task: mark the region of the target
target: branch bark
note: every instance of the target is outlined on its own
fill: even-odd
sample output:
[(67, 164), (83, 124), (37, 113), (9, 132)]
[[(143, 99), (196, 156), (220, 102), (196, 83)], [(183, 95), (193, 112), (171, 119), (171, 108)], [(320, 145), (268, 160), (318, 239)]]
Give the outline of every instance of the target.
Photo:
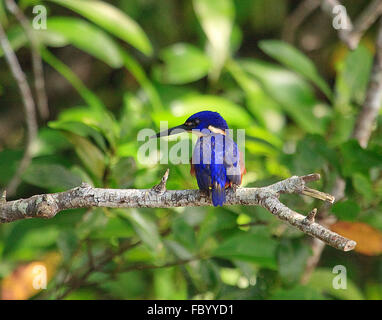
[[(135, 208), (139, 207), (156, 208), (203, 206), (212, 206), (211, 200), (208, 195), (198, 190), (166, 190), (165, 185), (168, 175), (168, 170), (160, 184), (150, 189), (109, 189), (95, 188), (85, 183), (78, 187), (59, 193), (36, 195), (26, 199), (21, 199), (7, 202), (5, 199), (0, 205), (0, 222), (4, 223), (27, 218), (52, 218), (59, 212), (66, 209), (95, 207), (124, 208)], [(226, 205), (258, 205), (264, 208), (280, 219), (286, 222), (312, 237), (317, 238), (338, 249), (348, 251), (354, 249), (356, 243), (337, 234), (314, 221), (314, 215), (305, 216), (292, 210), (279, 201), (280, 194), (304, 194), (333, 204), (334, 196), (306, 187), (306, 183), (320, 179), (318, 173), (301, 177), (295, 176), (266, 187), (258, 188), (240, 188), (227, 190)]]

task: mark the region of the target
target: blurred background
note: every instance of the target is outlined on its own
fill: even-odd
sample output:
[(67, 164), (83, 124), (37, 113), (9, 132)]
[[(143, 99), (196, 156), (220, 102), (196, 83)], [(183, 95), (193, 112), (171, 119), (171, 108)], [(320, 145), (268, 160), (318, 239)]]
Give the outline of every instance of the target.
[[(31, 219), (0, 225), (0, 298), (8, 299), (382, 299), (382, 160), (382, 116), (378, 117), (377, 125), (365, 149), (351, 137), (356, 119), (363, 103), (373, 59), (378, 23), (370, 27), (354, 51), (349, 51), (332, 25), (332, 17), (322, 10), (318, 1), (254, 0), (137, 0), (91, 1), (78, 0), (18, 1), (19, 10), (27, 23), (23, 28), (19, 18), (8, 10), (6, 0), (0, 0), (0, 21), (35, 95), (38, 132), (29, 144), (26, 116), (18, 87), (0, 47), (0, 189), (8, 189), (8, 201), (43, 193), (64, 191), (85, 181), (96, 187), (123, 188), (149, 188), (158, 183), (166, 169), (170, 166), (169, 189), (197, 188), (196, 182), (189, 174), (189, 165), (142, 164), (137, 161), (137, 151), (142, 143), (137, 141), (137, 133), (144, 128), (158, 129), (160, 121), (169, 121), (170, 126), (182, 123), (189, 115), (202, 110), (218, 111), (232, 128), (246, 128), (246, 174), (243, 183), (245, 187), (263, 186), (296, 175), (321, 173), (322, 179), (311, 187), (336, 195), (338, 200), (332, 207), (304, 196), (286, 195), (281, 200), (291, 208), (305, 214), (318, 207), (318, 217), (335, 231), (358, 242), (355, 251), (345, 253), (329, 247), (324, 248), (299, 231), (288, 226), (260, 207), (229, 206), (220, 208), (128, 209), (81, 209), (62, 212), (51, 220)], [(344, 4), (351, 19), (358, 16), (371, 1), (345, 0)], [(33, 30), (30, 25), (42, 11), (32, 12), (36, 5), (43, 5), (47, 13), (47, 29)], [(333, 267), (343, 265), (346, 271), (346, 289), (335, 289)], [(48, 287), (33, 287), (37, 266), (45, 266)], [(36, 76), (35, 61), (42, 60), (45, 90), (35, 90)], [(24, 170), (17, 172), (26, 149), (30, 155)], [(315, 263), (312, 258), (317, 245), (320, 250)], [(190, 137), (181, 135), (169, 144)], [(335, 184), (339, 178), (343, 182), (342, 188)], [(44, 108), (44, 94), (48, 102), (48, 109)]]

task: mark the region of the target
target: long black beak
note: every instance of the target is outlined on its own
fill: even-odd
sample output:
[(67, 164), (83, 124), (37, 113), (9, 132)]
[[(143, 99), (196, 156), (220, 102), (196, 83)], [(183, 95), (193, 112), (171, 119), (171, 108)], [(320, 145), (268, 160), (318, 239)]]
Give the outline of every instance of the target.
[(181, 133), (188, 130), (187, 126), (184, 124), (180, 125), (179, 125), (160, 132), (155, 135), (150, 137), (151, 138), (157, 138), (161, 137), (168, 136)]

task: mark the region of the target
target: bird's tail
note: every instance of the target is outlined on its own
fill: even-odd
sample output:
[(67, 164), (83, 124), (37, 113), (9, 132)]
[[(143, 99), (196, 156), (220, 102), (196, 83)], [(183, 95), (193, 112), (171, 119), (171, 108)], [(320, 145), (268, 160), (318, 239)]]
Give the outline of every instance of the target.
[(219, 183), (215, 181), (212, 186), (211, 194), (212, 196), (212, 202), (215, 207), (218, 206), (223, 206), (223, 205), (226, 201), (226, 197), (225, 186), (220, 185)]

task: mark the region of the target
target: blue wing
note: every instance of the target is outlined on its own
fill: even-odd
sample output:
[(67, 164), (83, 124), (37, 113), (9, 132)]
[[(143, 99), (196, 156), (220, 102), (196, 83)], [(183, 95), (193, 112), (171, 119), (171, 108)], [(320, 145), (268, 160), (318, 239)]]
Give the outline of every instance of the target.
[(210, 135), (199, 138), (195, 146), (192, 161), (193, 169), (194, 169), (199, 189), (204, 190), (211, 190), (212, 201), (214, 206), (223, 205), (226, 200), (225, 187), (231, 183), (240, 184), (241, 180), (239, 159), (238, 154), (238, 149), (236, 144), (230, 137), (219, 134), (212, 134)]

